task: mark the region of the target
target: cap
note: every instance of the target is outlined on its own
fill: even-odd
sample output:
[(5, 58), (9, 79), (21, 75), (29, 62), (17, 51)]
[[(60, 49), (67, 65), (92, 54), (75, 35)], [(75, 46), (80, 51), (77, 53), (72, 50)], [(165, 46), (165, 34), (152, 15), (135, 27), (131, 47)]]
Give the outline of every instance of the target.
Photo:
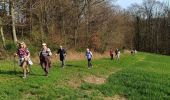
[(43, 46), (46, 46), (46, 43), (42, 43)]

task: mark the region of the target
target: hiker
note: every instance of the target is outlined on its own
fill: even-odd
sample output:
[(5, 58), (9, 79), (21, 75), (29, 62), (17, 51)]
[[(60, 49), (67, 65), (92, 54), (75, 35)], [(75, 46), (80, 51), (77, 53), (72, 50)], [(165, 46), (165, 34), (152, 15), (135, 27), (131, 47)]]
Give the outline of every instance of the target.
[(135, 55), (137, 53), (136, 49), (132, 49), (131, 51), (131, 55)]
[(24, 42), (20, 42), (22, 43), (19, 43), (19, 47), (16, 54), (14, 54), (14, 57), (18, 55), (19, 57), (19, 67), (20, 65), (23, 69), (23, 73), (24, 73), (23, 79), (24, 77), (25, 79), (30, 72), (29, 65), (32, 65), (33, 64), (31, 60), (30, 59), (30, 53), (25, 43)]
[(121, 59), (120, 58), (120, 50), (116, 48), (115, 53), (117, 60)]
[(134, 50), (132, 48), (131, 53), (131, 55), (134, 55)]
[(114, 52), (113, 54), (113, 49), (110, 49), (110, 54), (111, 60), (113, 60)]
[(87, 48), (85, 56), (86, 56), (88, 63), (88, 69), (89, 69), (93, 67), (91, 62), (92, 58), (92, 55), (93, 57), (91, 50), (90, 52), (89, 48)]
[(135, 54), (137, 54), (137, 50), (135, 48), (134, 53)]
[(65, 50), (61, 45), (60, 48), (57, 53), (56, 56), (59, 54), (62, 68), (64, 68), (65, 63), (66, 51)]
[(45, 73), (45, 76), (48, 76), (49, 70), (49, 69), (51, 66), (51, 61), (50, 57), (52, 56), (51, 50), (47, 47), (46, 43), (43, 43), (42, 46), (42, 48), (39, 54), (40, 62), (40, 64), (43, 69)]

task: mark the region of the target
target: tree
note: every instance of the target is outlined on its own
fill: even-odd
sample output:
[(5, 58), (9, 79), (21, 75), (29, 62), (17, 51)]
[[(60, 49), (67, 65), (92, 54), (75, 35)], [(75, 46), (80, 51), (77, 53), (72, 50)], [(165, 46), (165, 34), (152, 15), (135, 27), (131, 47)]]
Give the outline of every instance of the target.
[(11, 7), (10, 12), (11, 10), (10, 14), (11, 12), (12, 22), (12, 31), (13, 39), (14, 43), (17, 43), (17, 37), (16, 33), (15, 20), (15, 15), (14, 4), (14, 0), (10, 0), (10, 7), (11, 5), (10, 9)]

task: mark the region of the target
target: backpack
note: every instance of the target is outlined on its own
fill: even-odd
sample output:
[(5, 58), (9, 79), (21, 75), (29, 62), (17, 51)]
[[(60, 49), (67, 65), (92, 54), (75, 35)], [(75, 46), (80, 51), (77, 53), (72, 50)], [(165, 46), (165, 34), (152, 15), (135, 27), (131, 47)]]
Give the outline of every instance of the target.
[[(40, 52), (39, 56), (40, 60), (44, 60), (45, 58), (46, 57), (42, 54), (43, 48)], [(48, 53), (48, 51), (45, 52)]]

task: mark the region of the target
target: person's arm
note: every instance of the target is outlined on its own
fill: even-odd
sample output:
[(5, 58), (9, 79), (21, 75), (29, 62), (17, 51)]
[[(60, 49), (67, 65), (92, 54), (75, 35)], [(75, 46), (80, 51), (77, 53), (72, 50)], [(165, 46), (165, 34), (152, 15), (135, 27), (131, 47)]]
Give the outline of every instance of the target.
[(28, 59), (30, 57), (30, 53), (27, 47), (26, 51)]
[(57, 56), (60, 52), (60, 48), (55, 55)]
[(15, 53), (13, 54), (15, 58), (18, 54), (16, 53)]
[(15, 56), (19, 55), (19, 50), (18, 48), (16, 53), (14, 53), (14, 57), (17, 57)]
[(93, 58), (93, 55), (91, 51), (90, 53)]
[(47, 50), (49, 54), (49, 56), (52, 56), (52, 53), (50, 49), (48, 48)]
[(64, 50), (64, 54), (66, 57), (67, 54), (65, 48)]

